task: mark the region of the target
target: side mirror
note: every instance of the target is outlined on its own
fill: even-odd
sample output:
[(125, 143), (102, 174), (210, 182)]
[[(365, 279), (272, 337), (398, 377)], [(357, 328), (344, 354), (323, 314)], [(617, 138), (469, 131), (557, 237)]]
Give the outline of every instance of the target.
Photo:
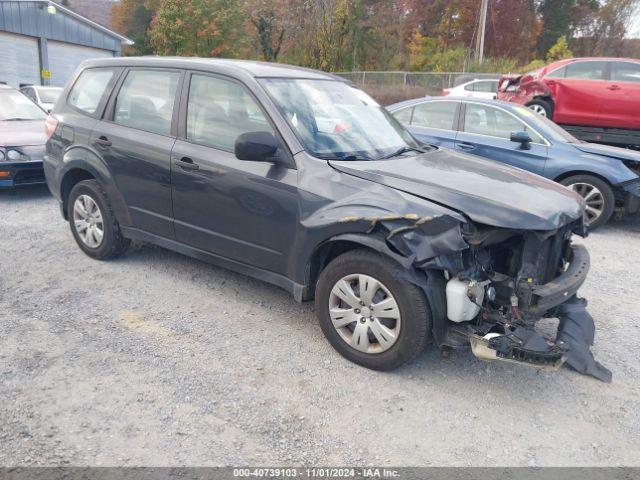
[(511, 133), (510, 138), (511, 142), (520, 143), (523, 150), (527, 150), (531, 148), (530, 144), (532, 141), (531, 137), (528, 132), (524, 131), (517, 131)]
[(250, 132), (241, 134), (235, 141), (235, 147), (234, 151), (237, 158), (241, 160), (256, 161), (266, 161), (275, 155), (279, 145), (277, 140), (271, 132), (260, 131)]

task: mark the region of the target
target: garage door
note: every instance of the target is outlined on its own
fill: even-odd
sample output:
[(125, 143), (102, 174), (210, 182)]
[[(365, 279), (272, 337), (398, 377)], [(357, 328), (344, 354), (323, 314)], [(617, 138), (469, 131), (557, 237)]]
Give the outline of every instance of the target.
[(48, 40), (48, 47), (49, 69), (52, 72), (51, 85), (63, 87), (72, 76), (79, 64), (86, 59), (95, 58), (114, 57), (111, 51)]
[(0, 32), (0, 81), (12, 86), (18, 87), (22, 84), (40, 84), (40, 74), (38, 42), (36, 38), (4, 32)]

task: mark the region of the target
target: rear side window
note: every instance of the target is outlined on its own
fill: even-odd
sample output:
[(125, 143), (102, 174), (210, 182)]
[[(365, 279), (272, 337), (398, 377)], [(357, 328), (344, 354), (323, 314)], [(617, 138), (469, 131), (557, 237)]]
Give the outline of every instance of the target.
[(478, 92), (493, 93), (497, 92), (497, 86), (498, 82), (496, 81), (480, 81), (475, 83), (474, 91)]
[(406, 108), (399, 111), (393, 114), (396, 119), (403, 124), (408, 125), (409, 125), (412, 117), (413, 109), (411, 106), (410, 108)]
[(189, 93), (186, 136), (188, 140), (232, 152), (237, 138), (244, 133), (258, 131), (268, 131), (274, 133), (271, 126), (257, 104), (242, 86), (234, 82), (215, 77), (193, 74)]
[(85, 112), (92, 115), (96, 113), (98, 107), (106, 91), (108, 86), (114, 75), (114, 71), (110, 69), (100, 68), (88, 69), (82, 72), (72, 88), (68, 97), (68, 104)]
[(590, 61), (588, 62), (576, 62), (568, 64), (566, 68), (565, 78), (599, 80), (604, 79), (604, 74), (606, 66), (606, 62), (600, 61)]
[(624, 62), (613, 62), (611, 66), (611, 81), (629, 82), (640, 83), (640, 63)]
[(454, 129), (453, 125), (458, 104), (457, 102), (433, 102), (415, 106), (411, 125), (422, 127), (450, 130)]
[(121, 125), (163, 135), (170, 135), (173, 110), (180, 73), (176, 71), (148, 70), (132, 70), (128, 74), (117, 96), (114, 118), (114, 122)]

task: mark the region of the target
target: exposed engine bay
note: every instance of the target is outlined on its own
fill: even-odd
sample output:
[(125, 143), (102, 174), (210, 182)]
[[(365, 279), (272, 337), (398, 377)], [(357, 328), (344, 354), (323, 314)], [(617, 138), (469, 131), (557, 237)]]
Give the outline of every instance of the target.
[[(571, 243), (572, 234), (586, 235), (581, 219), (555, 230), (539, 231), (484, 227), (466, 223), (459, 232), (467, 247), (454, 253), (434, 256), (435, 250), (457, 240), (445, 217), (426, 219), (404, 216), (395, 218), (388, 217), (372, 223), (371, 232), (385, 233), (385, 240), (392, 253), (399, 254), (416, 269), (426, 272), (426, 282), (418, 275), (407, 279), (423, 287), (434, 312), (433, 338), (436, 344), (443, 349), (470, 346), (475, 356), (481, 359), (511, 362), (547, 370), (558, 368), (565, 363), (579, 372), (610, 383), (612, 373), (596, 361), (589, 349), (593, 344), (595, 332), (594, 321), (586, 309), (586, 301), (577, 297), (577, 292), (584, 282), (590, 267), (590, 257), (585, 247)], [(555, 338), (540, 333), (535, 326), (542, 318), (558, 318), (559, 324)]]

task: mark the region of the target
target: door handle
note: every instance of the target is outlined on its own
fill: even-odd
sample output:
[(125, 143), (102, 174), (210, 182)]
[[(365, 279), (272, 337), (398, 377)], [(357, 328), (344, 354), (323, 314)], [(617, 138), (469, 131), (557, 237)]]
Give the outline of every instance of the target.
[(94, 140), (94, 144), (99, 147), (104, 148), (106, 148), (112, 146), (112, 142), (105, 136), (100, 136), (100, 137)]
[(181, 168), (185, 170), (197, 170), (199, 169), (199, 165), (195, 163), (194, 162), (191, 158), (187, 157), (183, 157), (179, 159), (175, 159), (176, 164)]
[(473, 144), (466, 142), (462, 142), (458, 144), (458, 147), (463, 150), (469, 150), (467, 151), (473, 150), (477, 147)]
[(606, 88), (613, 91), (621, 90), (621, 87), (617, 85), (609, 85), (611, 86), (607, 86)]

